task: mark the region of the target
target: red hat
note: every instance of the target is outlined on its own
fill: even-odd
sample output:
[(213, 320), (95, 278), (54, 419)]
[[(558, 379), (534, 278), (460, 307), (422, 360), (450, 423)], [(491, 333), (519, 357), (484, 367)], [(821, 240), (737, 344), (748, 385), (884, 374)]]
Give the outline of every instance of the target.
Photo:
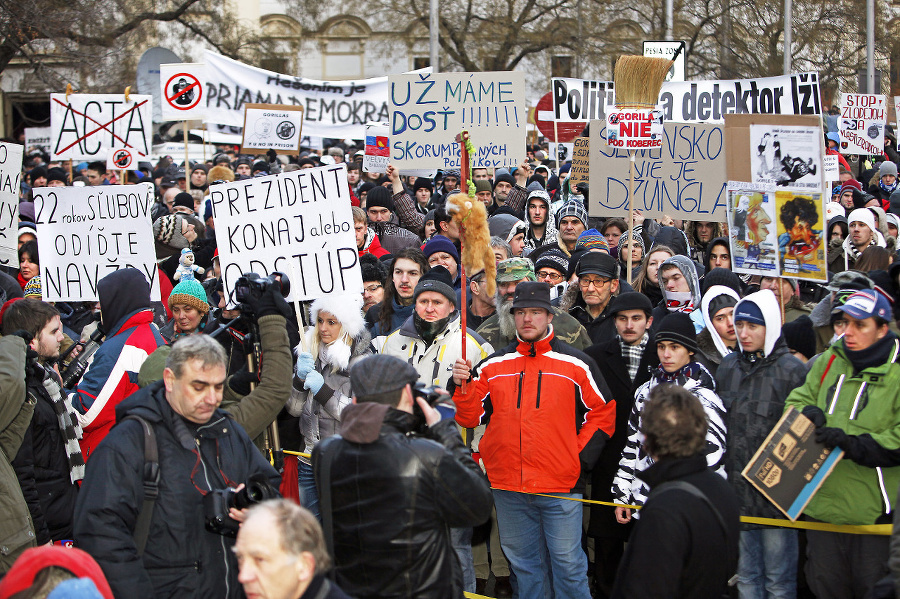
[(77, 578), (87, 578), (91, 579), (104, 599), (114, 599), (111, 589), (99, 565), (90, 555), (82, 550), (75, 548), (56, 546), (42, 546), (27, 550), (17, 559), (8, 573), (0, 582), (0, 599), (7, 599), (13, 595), (29, 588), (34, 583), (34, 579), (37, 573), (50, 566), (57, 566), (72, 572)]
[(859, 191), (863, 191), (861, 183), (855, 179), (850, 179), (842, 184), (841, 189), (841, 194), (851, 188), (855, 189)]
[(2, 326), (2, 319), (5, 312), (14, 302), (25, 298), (23, 297), (18, 297), (10, 299), (4, 303), (0, 309), (0, 326)]

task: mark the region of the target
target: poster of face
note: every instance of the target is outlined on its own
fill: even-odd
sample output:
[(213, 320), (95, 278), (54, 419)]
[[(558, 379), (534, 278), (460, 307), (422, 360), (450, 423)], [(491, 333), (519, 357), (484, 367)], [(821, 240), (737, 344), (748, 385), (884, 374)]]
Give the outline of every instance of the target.
[(752, 183), (759, 185), (771, 185), (818, 191), (821, 187), (822, 169), (821, 134), (819, 128), (796, 126), (781, 126), (757, 124), (750, 124)]
[(777, 215), (778, 242), (781, 262), (781, 276), (819, 280), (827, 280), (826, 248), (827, 242), (824, 237), (824, 211), (821, 194), (783, 190), (774, 192)]
[(778, 272), (778, 260), (775, 227), (775, 202), (774, 195), (763, 188), (729, 181), (728, 188), (728, 220), (731, 244), (732, 270), (737, 273), (771, 276)]

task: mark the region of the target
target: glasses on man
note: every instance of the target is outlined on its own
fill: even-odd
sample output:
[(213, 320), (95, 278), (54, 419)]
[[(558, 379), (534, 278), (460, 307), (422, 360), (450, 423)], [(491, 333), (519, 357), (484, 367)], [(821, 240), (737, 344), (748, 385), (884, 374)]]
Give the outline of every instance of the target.
[(592, 286), (597, 289), (601, 288), (607, 284), (610, 283), (611, 279), (603, 277), (585, 277), (579, 279), (579, 284), (582, 289), (587, 289)]
[(379, 284), (370, 284), (372, 285), (364, 286), (364, 291), (368, 292), (369, 293), (374, 293), (379, 289), (383, 287), (383, 285)]
[(555, 271), (550, 270), (550, 271), (543, 270), (536, 273), (536, 276), (539, 281), (547, 280), (555, 284), (560, 282), (564, 279), (563, 275), (562, 275)]

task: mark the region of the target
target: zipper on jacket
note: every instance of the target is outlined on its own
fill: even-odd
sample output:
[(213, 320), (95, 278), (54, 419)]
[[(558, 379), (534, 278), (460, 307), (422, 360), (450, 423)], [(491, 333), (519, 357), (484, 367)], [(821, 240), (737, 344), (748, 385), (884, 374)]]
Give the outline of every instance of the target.
[(518, 393), (517, 404), (517, 409), (521, 409), (522, 390), (523, 384), (524, 372), (519, 373)]
[(880, 466), (875, 468), (878, 479), (879, 486), (882, 497), (884, 504), (885, 509), (884, 514), (891, 514), (891, 507), (888, 495), (886, 491), (882, 469)]
[(537, 389), (536, 409), (538, 409), (540, 404), (541, 394), (541, 387), (542, 371), (539, 370), (539, 374), (538, 378)]

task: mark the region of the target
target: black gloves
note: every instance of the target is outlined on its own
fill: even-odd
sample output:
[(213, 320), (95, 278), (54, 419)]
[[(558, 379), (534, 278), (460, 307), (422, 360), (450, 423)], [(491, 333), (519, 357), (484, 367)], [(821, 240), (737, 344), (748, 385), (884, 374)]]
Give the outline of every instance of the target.
[(849, 435), (841, 429), (834, 427), (823, 427), (816, 430), (816, 441), (823, 444), (829, 448), (840, 447), (844, 452), (846, 457), (860, 465), (868, 467), (889, 467), (900, 465), (900, 449), (888, 450), (875, 441), (869, 434), (858, 435)]
[(813, 422), (816, 428), (822, 428), (826, 423), (826, 417), (823, 411), (819, 407), (812, 405), (808, 405), (803, 408), (801, 413), (806, 417)]
[(242, 396), (250, 395), (251, 390), (251, 383), (258, 385), (260, 382), (257, 372), (250, 372), (247, 366), (244, 367), (231, 376), (229, 380), (229, 386), (234, 392)]
[(290, 316), (291, 310), (281, 293), (277, 285), (270, 285), (267, 290), (262, 296), (259, 301), (257, 315), (260, 317), (274, 315), (280, 315), (286, 318)]

